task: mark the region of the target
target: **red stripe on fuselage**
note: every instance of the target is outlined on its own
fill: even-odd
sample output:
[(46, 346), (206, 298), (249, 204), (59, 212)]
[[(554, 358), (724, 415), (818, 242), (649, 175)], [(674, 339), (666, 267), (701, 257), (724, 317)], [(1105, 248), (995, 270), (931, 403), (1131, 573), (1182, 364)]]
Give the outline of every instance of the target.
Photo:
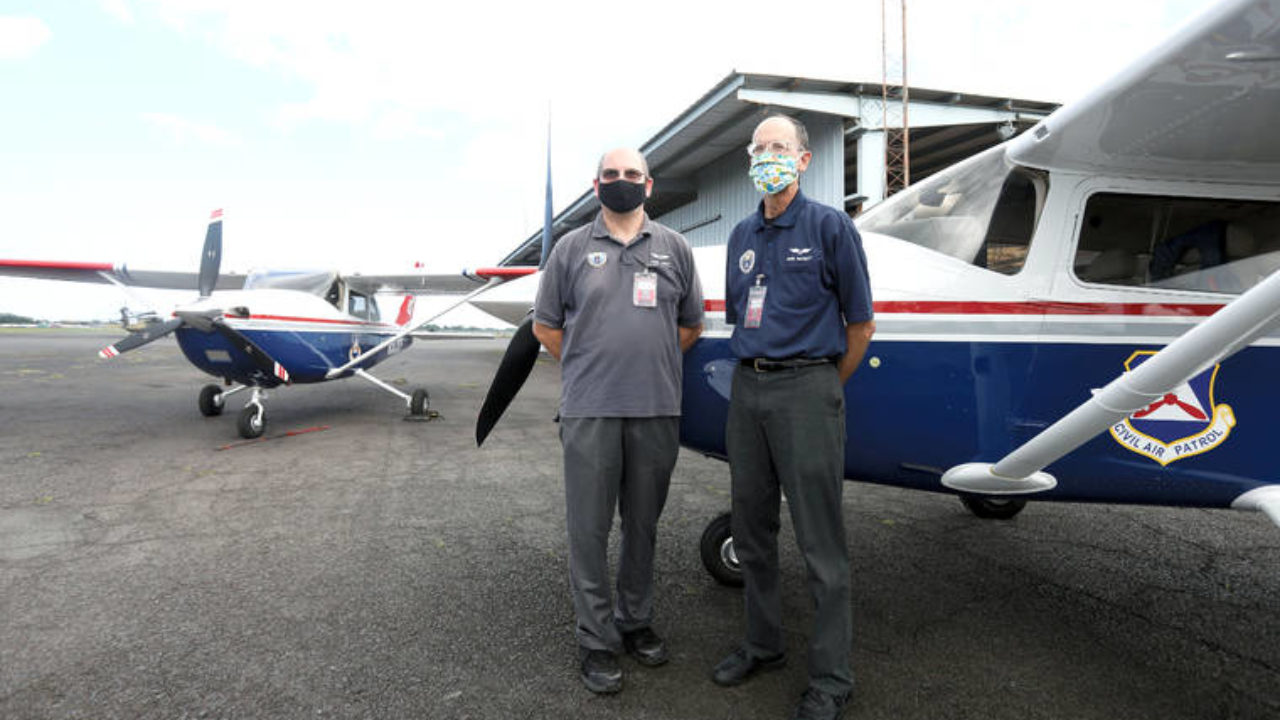
[[(893, 314), (1022, 315), (1101, 315), (1187, 317), (1210, 316), (1224, 305), (1171, 303), (1083, 303), (1038, 301), (1030, 302), (931, 301), (882, 301), (874, 303), (875, 313)], [(724, 312), (725, 300), (707, 300), (703, 305), (706, 312)]]
[(357, 319), (341, 319), (313, 318), (270, 315), (260, 315), (254, 314), (246, 318), (236, 317), (227, 318), (234, 320), (265, 320), (287, 322), (309, 323), (343, 325), (362, 325), (377, 329), (393, 330), (394, 326), (384, 323), (374, 323), (364, 322)]

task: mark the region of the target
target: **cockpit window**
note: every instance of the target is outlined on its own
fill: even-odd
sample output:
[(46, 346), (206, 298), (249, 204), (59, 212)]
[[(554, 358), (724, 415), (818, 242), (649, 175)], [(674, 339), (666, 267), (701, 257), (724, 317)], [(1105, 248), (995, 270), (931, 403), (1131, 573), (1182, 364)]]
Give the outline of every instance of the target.
[(916, 244), (996, 272), (1011, 275), (1020, 271), (1024, 263), (1048, 186), (1046, 173), (1009, 165), (1002, 145), (935, 174), (926, 180), (880, 203), (858, 219), (857, 224), (861, 231), (878, 233)]
[(1223, 199), (1099, 193), (1089, 197), (1083, 214), (1074, 265), (1075, 276), (1088, 283), (1188, 290), (1218, 293), (1239, 293), (1252, 287), (1280, 267), (1280, 203)]
[(349, 291), (348, 304), (348, 314), (359, 318), (368, 319), (369, 315), (369, 309), (371, 304), (368, 297), (355, 291)]

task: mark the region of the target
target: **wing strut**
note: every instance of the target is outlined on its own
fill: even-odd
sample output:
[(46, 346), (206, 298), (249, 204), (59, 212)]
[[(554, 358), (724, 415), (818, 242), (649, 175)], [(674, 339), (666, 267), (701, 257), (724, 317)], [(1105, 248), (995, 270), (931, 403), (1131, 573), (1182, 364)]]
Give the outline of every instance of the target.
[(955, 490), (986, 495), (1020, 494), (1044, 491), (1056, 487), (1056, 478), (1042, 470), (1118, 421), (1149, 405), (1173, 388), (1246, 346), (1265, 332), (1280, 315), (1280, 270), (1260, 283), (1172, 342), (1137, 368), (1118, 377), (1060, 420), (995, 463), (966, 463), (951, 468), (942, 477), (942, 484)]
[(430, 322), (453, 309), (469, 301), (476, 296), (503, 282), (503, 277), (492, 277), (484, 285), (468, 294), (431, 316), (411, 326), (406, 327), (396, 334), (352, 360), (342, 366), (328, 370), (325, 378), (330, 379), (341, 374), (406, 336), (416, 331)]

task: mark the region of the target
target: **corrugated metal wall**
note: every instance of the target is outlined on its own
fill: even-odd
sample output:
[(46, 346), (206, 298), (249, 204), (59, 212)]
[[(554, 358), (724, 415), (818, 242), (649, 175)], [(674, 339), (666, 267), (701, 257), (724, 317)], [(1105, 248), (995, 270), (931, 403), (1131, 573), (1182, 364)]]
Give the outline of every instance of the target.
[[(697, 192), (697, 200), (655, 219), (684, 234), (694, 247), (724, 245), (734, 225), (749, 214), (755, 212), (761, 197), (748, 177), (749, 159), (744, 147), (725, 155), (701, 169), (691, 180)], [(813, 156), (809, 168), (801, 177), (801, 188), (811, 199), (842, 208), (844, 193), (844, 149), (842, 120), (838, 117), (822, 115), (805, 115), (801, 119), (809, 133)]]

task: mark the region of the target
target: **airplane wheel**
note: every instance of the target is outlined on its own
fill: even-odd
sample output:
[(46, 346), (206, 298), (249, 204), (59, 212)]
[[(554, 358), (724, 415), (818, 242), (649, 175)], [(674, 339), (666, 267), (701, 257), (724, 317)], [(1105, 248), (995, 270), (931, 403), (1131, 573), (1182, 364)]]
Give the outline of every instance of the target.
[(1011, 519), (1024, 509), (1027, 500), (974, 495), (961, 495), (960, 499), (966, 508), (979, 518), (988, 519)]
[(700, 554), (705, 567), (715, 580), (722, 584), (739, 588), (744, 584), (741, 568), (734, 550), (731, 532), (731, 513), (723, 513), (711, 521), (703, 532), (700, 543)]
[(203, 387), (200, 392), (198, 402), (200, 411), (203, 416), (209, 417), (221, 415), (225, 405), (225, 401), (220, 387), (214, 384), (210, 384)]
[(248, 439), (258, 438), (264, 433), (266, 421), (266, 411), (253, 405), (248, 405), (242, 409), (237, 422), (237, 428), (241, 437)]
[(414, 416), (423, 416), (427, 415), (429, 407), (429, 394), (426, 389), (418, 388), (412, 393), (410, 405), (410, 414)]

